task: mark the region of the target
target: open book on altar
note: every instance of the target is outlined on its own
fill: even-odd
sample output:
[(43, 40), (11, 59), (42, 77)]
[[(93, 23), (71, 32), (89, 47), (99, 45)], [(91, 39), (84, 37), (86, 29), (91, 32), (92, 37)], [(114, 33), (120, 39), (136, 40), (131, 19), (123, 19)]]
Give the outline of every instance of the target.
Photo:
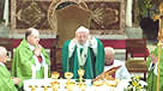
[(115, 74), (115, 72), (122, 66), (120, 65), (118, 66), (114, 66), (108, 70), (104, 72), (99, 75), (94, 79), (93, 78), (93, 82), (99, 80), (104, 80), (102, 79), (111, 80), (115, 80), (115, 78), (111, 76), (114, 74)]

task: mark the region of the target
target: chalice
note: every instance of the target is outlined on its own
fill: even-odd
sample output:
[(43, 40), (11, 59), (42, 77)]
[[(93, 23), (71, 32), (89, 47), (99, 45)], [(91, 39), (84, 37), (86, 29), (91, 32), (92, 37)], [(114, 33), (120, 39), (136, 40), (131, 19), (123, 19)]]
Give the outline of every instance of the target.
[(73, 73), (71, 72), (66, 72), (64, 75), (67, 80), (66, 85), (66, 89), (67, 87), (68, 91), (72, 91), (74, 86), (75, 86), (75, 82), (69, 81), (72, 79), (73, 75)]
[(55, 72), (52, 73), (52, 79), (58, 80), (57, 79), (59, 78), (60, 74), (59, 73), (55, 71)]
[(84, 70), (80, 68), (78, 71), (79, 77), (79, 84), (78, 85), (81, 90), (84, 91), (87, 86), (86, 85), (83, 81), (83, 77), (85, 72)]
[(53, 91), (58, 91), (58, 88), (60, 88), (60, 83), (56, 81), (54, 81), (50, 83), (52, 87)]
[(85, 71), (84, 70), (80, 68), (78, 71), (79, 77), (79, 81), (82, 82), (83, 82), (83, 78)]
[(50, 83), (52, 87), (53, 91), (57, 91), (60, 86), (60, 83), (57, 81), (60, 75), (59, 73), (55, 71), (55, 72), (52, 73), (52, 79), (54, 79), (54, 81)]

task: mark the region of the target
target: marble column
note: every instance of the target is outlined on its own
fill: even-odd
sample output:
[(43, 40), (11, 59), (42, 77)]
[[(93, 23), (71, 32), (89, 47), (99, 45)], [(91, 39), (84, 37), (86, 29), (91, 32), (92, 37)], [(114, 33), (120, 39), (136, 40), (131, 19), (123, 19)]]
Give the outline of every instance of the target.
[(5, 21), (5, 25), (7, 26), (9, 23), (9, 0), (5, 0), (4, 12), (3, 15), (4, 13), (3, 18)]
[(126, 26), (128, 27), (132, 27), (132, 7), (133, 1), (131, 0), (127, 0), (126, 14)]

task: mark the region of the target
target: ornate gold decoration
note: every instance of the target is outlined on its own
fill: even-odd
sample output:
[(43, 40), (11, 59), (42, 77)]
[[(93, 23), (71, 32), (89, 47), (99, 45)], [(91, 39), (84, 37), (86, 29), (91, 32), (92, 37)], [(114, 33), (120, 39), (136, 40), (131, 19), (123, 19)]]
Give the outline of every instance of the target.
[(93, 79), (93, 82), (100, 80), (114, 80), (116, 79), (112, 77), (112, 74), (116, 74), (114, 73), (122, 66), (116, 66), (118, 67), (114, 67), (105, 72), (104, 72), (96, 77), (97, 78)]
[(56, 13), (56, 9), (58, 6), (59, 5), (64, 2), (69, 1), (71, 1), (79, 5), (79, 7), (83, 8), (84, 9), (88, 9), (87, 5), (86, 4), (83, 0), (52, 0), (52, 2), (49, 7), (48, 12), (48, 21), (50, 25), (50, 26), (53, 30), (57, 32), (57, 22)]

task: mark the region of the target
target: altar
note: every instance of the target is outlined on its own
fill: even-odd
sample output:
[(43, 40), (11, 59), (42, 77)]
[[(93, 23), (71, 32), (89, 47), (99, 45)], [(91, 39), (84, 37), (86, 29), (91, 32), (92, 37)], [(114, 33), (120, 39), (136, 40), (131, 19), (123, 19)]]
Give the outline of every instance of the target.
[[(52, 87), (50, 83), (54, 81), (54, 79), (49, 78), (47, 79), (33, 79), (25, 80), (24, 83), (24, 90), (27, 91), (53, 91)], [(85, 82), (86, 86), (85, 91), (101, 91), (99, 90), (104, 91), (124, 91), (125, 87), (126, 89), (129, 83), (127, 82), (130, 80), (121, 80), (116, 87), (110, 87), (106, 85), (99, 86), (95, 86), (92, 84), (92, 80), (90, 79), (89, 79), (85, 80)], [(66, 83), (68, 81), (65, 79), (58, 79), (60, 80), (56, 80), (60, 83), (58, 91), (68, 91), (66, 87)], [(74, 78), (72, 81), (75, 82), (75, 86), (73, 87), (73, 91), (82, 91), (77, 84), (77, 81), (76, 83)], [(35, 90), (31, 90), (31, 87), (34, 86), (36, 87)], [(44, 89), (47, 88), (47, 90)]]

